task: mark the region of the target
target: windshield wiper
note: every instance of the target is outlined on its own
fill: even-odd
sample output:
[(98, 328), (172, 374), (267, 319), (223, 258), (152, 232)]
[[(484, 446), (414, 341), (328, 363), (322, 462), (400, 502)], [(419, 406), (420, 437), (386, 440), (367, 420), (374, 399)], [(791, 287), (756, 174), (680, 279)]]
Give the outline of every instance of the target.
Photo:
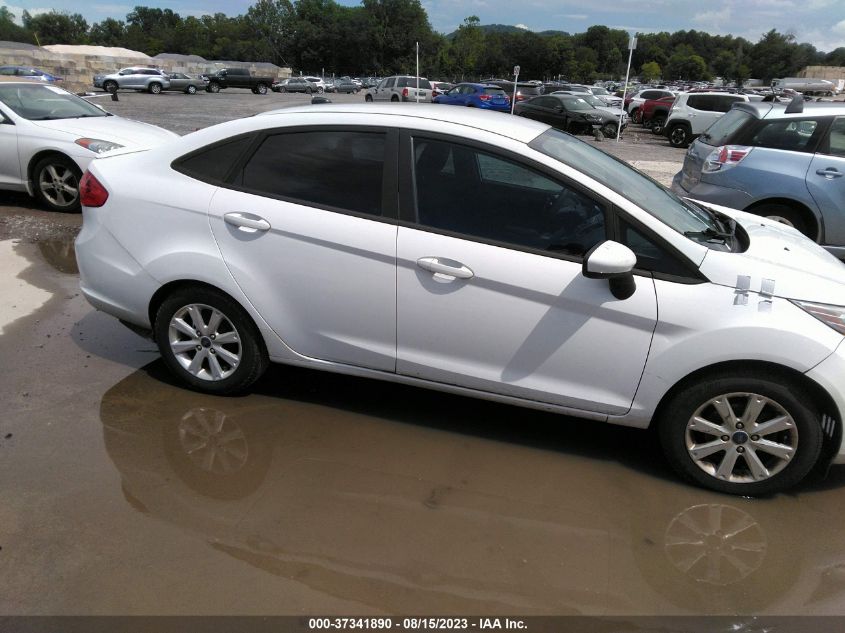
[(726, 243), (730, 239), (733, 237), (733, 233), (730, 233), (716, 230), (708, 227), (701, 231), (688, 231), (684, 232), (684, 236), (691, 238), (704, 238), (708, 240), (719, 240)]

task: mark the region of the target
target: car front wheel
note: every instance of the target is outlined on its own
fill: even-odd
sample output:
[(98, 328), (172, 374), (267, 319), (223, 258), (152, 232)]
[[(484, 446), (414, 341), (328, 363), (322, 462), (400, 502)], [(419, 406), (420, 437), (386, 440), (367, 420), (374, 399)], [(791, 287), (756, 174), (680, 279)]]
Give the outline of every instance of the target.
[(117, 92), (118, 86), (117, 82), (113, 81), (106, 81), (103, 85), (103, 89), (107, 92), (113, 94)]
[(190, 95), (193, 95), (197, 93), (197, 89), (194, 85), (189, 85), (186, 89), (186, 93)]
[(162, 84), (154, 82), (149, 85), (148, 89), (149, 93), (154, 94), (160, 94), (162, 91)]
[(811, 398), (799, 386), (782, 377), (749, 374), (728, 376), (698, 382), (681, 390), (663, 408), (658, 423), (660, 440), (669, 463), (681, 475), (703, 486), (720, 492), (739, 495), (764, 495), (783, 491), (799, 483), (811, 470), (820, 456), (823, 439), (819, 416)]
[(665, 123), (665, 116), (655, 116), (652, 120), (651, 127), (652, 133), (656, 135), (662, 134)]
[(34, 192), (38, 200), (45, 206), (54, 211), (67, 212), (74, 212), (80, 209), (79, 193), (79, 184), (81, 177), (81, 172), (76, 164), (67, 157), (60, 155), (53, 155), (43, 159), (36, 164), (33, 169)]
[(259, 84), (257, 87), (257, 93), (262, 95), (266, 95), (268, 90), (266, 85), (264, 84)]
[(268, 357), (258, 330), (245, 310), (226, 294), (210, 288), (196, 287), (177, 290), (162, 303), (157, 312), (154, 327), (156, 341), (163, 358), (172, 372), (191, 387), (207, 393), (224, 394), (243, 391), (262, 375), (268, 364)]

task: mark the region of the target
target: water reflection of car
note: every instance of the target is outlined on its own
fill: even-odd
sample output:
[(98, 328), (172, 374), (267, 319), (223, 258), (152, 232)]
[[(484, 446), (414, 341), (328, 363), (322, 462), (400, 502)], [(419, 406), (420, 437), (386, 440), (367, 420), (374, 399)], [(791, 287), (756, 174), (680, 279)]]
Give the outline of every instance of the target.
[(15, 79), (0, 79), (0, 189), (29, 192), (41, 205), (56, 211), (75, 211), (79, 209), (79, 183), (82, 173), (98, 154), (121, 147), (151, 147), (178, 136), (155, 126), (118, 117), (54, 85)]
[[(149, 520), (165, 523), (218, 556), (219, 570), (245, 565), (276, 578), (289, 579), (314, 591), (319, 602), (326, 594), (368, 608), (397, 613), (427, 612), (610, 615), (733, 615), (731, 631), (739, 631), (740, 614), (842, 615), (845, 597), (845, 539), (839, 527), (845, 518), (839, 489), (817, 489), (800, 495), (758, 500), (734, 499), (677, 485), (661, 471), (644, 472), (653, 459), (646, 442), (622, 440), (534, 411), (521, 411), (521, 426), (507, 423), (516, 411), (507, 406), (404, 388), (397, 398), (386, 398), (376, 384), (356, 378), (318, 374), (299, 380), (269, 380), (259, 393), (236, 399), (216, 400), (160, 382), (163, 369), (158, 362), (123, 379), (104, 395), (99, 409), (105, 449), (116, 470), (125, 503)], [(604, 454), (598, 467), (585, 466), (585, 455)], [(660, 630), (697, 630), (668, 624), (663, 617)], [(814, 538), (796, 538), (812, 523)], [(329, 402), (321, 401), (320, 393), (332, 394)], [(817, 520), (822, 507), (828, 520)]]
[(204, 77), (200, 76), (190, 76), (184, 73), (169, 73), (170, 85), (166, 90), (173, 91), (177, 91), (192, 95), (196, 94), (200, 90), (206, 90), (209, 81)]
[(510, 112), (510, 99), (501, 87), (497, 86), (471, 83), (460, 83), (446, 92), (434, 98), (433, 102), (439, 104), (464, 106), (506, 112)]

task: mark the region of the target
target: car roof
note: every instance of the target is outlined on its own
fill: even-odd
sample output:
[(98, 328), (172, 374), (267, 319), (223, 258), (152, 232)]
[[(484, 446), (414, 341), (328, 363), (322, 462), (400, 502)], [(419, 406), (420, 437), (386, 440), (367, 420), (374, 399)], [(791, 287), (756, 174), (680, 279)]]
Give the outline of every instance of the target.
[(321, 113), (385, 115), (411, 120), (415, 118), (442, 121), (501, 135), (527, 144), (550, 126), (521, 117), (510, 116), (495, 112), (489, 112), (466, 108), (447, 108), (441, 105), (417, 104), (408, 104), (401, 106), (386, 104), (342, 104), (328, 103), (326, 104), (297, 106), (284, 108), (257, 114), (256, 117), (283, 117), (288, 114), (297, 113)]
[(845, 102), (810, 102), (804, 103), (803, 111), (787, 113), (785, 111), (789, 103), (753, 101), (755, 102), (740, 102), (734, 105), (733, 109), (740, 109), (749, 113), (759, 119), (766, 118), (802, 118), (819, 114), (831, 116), (838, 116), (845, 115)]

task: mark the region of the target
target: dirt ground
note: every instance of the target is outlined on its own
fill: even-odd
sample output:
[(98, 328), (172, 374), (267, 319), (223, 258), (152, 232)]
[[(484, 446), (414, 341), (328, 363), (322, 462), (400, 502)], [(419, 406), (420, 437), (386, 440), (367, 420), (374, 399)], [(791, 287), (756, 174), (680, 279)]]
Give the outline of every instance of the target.
[[(845, 614), (844, 467), (835, 467), (826, 480), (810, 482), (792, 494), (763, 499), (730, 498), (686, 485), (668, 470), (651, 432), (610, 426), (402, 386), (274, 366), (246, 397), (200, 396), (173, 383), (152, 343), (91, 308), (80, 295), (72, 241), (81, 219), (37, 210), (25, 196), (0, 193), (0, 401), (5, 409), (0, 424), (0, 615), (220, 614), (477, 614), (490, 615)], [(184, 131), (192, 125), (269, 108), (298, 97), (233, 93), (218, 95), (125, 95), (110, 110)], [(682, 154), (647, 133), (628, 132), (623, 144), (601, 143), (627, 160), (678, 165)]]

